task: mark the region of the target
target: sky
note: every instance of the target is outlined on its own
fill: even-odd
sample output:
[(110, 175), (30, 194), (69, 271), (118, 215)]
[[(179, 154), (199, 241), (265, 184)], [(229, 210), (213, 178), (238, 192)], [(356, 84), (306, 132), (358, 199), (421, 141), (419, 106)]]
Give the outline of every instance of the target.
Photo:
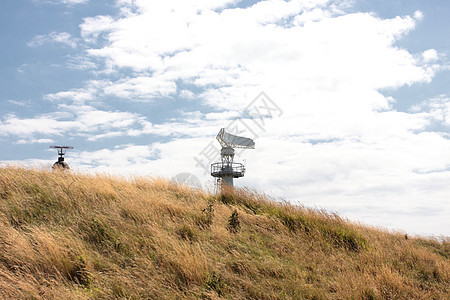
[(281, 200), (334, 212), (355, 221), (391, 230), (438, 237), (450, 235), (450, 64), (450, 2), (446, 0), (169, 0), (5, 0), (0, 2), (0, 164), (50, 168), (58, 156), (52, 145), (74, 146), (65, 157), (74, 172), (174, 178), (178, 174), (193, 174), (207, 190), (214, 186), (208, 165), (219, 160), (220, 144), (214, 139), (220, 128), (255, 139), (255, 149), (237, 151), (236, 161), (246, 164), (246, 176), (235, 180), (236, 187), (247, 187)]

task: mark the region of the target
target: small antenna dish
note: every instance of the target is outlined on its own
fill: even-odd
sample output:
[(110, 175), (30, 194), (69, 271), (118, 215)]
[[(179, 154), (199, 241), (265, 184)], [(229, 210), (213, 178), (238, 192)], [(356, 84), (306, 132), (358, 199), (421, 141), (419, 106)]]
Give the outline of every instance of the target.
[(234, 162), (234, 158), (235, 152), (234, 148), (251, 149), (255, 149), (255, 142), (250, 138), (242, 137), (231, 134), (226, 132), (224, 128), (221, 128), (216, 138), (222, 146), (221, 153), (221, 162), (217, 163), (213, 163), (211, 166), (211, 175), (217, 178), (217, 185), (220, 186), (224, 184), (231, 186), (233, 186), (233, 179), (236, 178), (243, 177), (245, 172), (245, 167), (243, 164)]
[(54, 169), (61, 168), (65, 170), (69, 170), (70, 168), (68, 164), (64, 161), (64, 156), (66, 153), (67, 149), (73, 149), (73, 147), (71, 146), (50, 146), (50, 148), (54, 149), (58, 149), (58, 153), (59, 157), (58, 156), (58, 161), (54, 163), (52, 168)]

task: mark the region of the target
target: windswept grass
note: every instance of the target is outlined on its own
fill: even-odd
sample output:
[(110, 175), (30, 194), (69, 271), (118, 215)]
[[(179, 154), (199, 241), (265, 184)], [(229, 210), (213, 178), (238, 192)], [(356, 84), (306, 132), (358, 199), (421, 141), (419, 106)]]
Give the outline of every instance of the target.
[(47, 299), (336, 299), (447, 299), (450, 292), (449, 241), (406, 236), (348, 222), (335, 214), (272, 201), (270, 197), (247, 190), (228, 190), (217, 196), (171, 183), (163, 179), (141, 178), (126, 180), (114, 177), (83, 175), (60, 172), (35, 171), (11, 167), (0, 169), (0, 298)]

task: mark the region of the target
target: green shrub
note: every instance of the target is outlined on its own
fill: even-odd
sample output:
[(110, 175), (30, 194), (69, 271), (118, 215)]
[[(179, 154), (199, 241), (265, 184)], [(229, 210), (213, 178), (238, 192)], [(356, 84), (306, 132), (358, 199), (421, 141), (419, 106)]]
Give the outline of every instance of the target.
[(209, 289), (214, 291), (220, 296), (224, 295), (225, 289), (227, 285), (225, 283), (220, 275), (214, 272), (211, 272), (213, 273), (207, 275), (204, 280), (204, 284), (205, 288)]
[(177, 230), (177, 234), (179, 235), (181, 239), (186, 240), (192, 241), (195, 240), (195, 234), (194, 232), (188, 225), (184, 224)]
[(234, 210), (230, 217), (229, 217), (227, 229), (232, 233), (237, 233), (240, 229), (240, 222), (237, 210)]

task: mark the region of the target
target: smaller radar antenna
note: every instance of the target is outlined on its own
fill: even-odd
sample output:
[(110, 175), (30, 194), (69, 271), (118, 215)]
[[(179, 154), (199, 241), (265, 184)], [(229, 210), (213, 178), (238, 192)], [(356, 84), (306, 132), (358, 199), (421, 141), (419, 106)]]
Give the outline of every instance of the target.
[(54, 169), (61, 168), (65, 170), (69, 170), (70, 168), (68, 164), (64, 161), (64, 156), (66, 153), (67, 149), (73, 149), (73, 147), (71, 146), (50, 146), (50, 148), (54, 149), (58, 149), (58, 153), (59, 157), (58, 156), (58, 161), (54, 163), (52, 168)]

